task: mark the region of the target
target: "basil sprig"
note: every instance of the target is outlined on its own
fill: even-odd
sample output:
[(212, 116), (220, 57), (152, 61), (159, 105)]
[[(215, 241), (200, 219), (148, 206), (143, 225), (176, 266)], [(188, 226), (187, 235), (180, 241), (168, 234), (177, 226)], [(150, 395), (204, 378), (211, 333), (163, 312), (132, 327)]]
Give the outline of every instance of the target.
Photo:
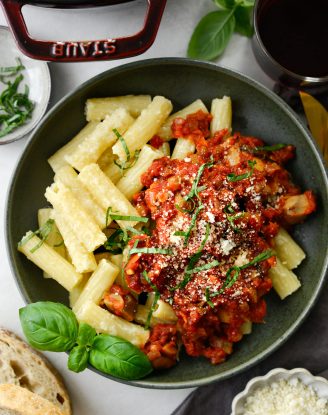
[(28, 341), (34, 348), (45, 351), (62, 352), (69, 351), (68, 368), (75, 372), (83, 371), (89, 363), (102, 372), (126, 380), (140, 379), (152, 371), (152, 366), (147, 356), (135, 346), (125, 340), (118, 337), (105, 334), (98, 335), (92, 327), (85, 323), (79, 324), (72, 310), (60, 303), (48, 302), (38, 302), (19, 309), (19, 315), (23, 331)]
[(254, 0), (213, 0), (215, 4), (220, 10), (212, 12), (203, 17), (198, 24), (195, 29), (190, 40), (187, 53), (188, 57), (209, 60), (215, 59), (223, 53), (234, 31), (242, 35), (250, 37), (253, 35), (253, 28), (251, 22), (252, 9), (254, 5)]

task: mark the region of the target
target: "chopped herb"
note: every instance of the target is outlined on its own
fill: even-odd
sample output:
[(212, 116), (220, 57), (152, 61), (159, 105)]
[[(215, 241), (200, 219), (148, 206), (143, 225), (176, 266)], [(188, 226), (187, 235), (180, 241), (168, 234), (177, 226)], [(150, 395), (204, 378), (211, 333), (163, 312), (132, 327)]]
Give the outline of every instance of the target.
[[(0, 95), (0, 138), (3, 137), (25, 123), (27, 119), (31, 117), (32, 112), (34, 108), (34, 104), (30, 100), (28, 96), (29, 94), (29, 89), (26, 84), (24, 92), (18, 92), (18, 89), (24, 77), (19, 72), (25, 68), (17, 58), (17, 66), (0, 68), (0, 81), (7, 85), (7, 87)], [(18, 74), (19, 74), (12, 82), (9, 78)]]
[(147, 223), (149, 219), (145, 217), (135, 216), (129, 216), (113, 214), (110, 214), (110, 217), (114, 220), (131, 221), (135, 221)]
[(143, 233), (149, 236), (151, 235), (151, 233), (150, 229), (144, 226), (141, 228), (141, 229)]
[(143, 230), (140, 231), (132, 227), (128, 226), (127, 225), (125, 229), (130, 232), (134, 234), (141, 235), (145, 233), (146, 232), (141, 231)]
[(248, 165), (249, 165), (251, 169), (248, 172), (241, 175), (236, 175), (233, 173), (228, 174), (227, 177), (228, 181), (233, 182), (239, 181), (251, 177), (254, 171), (254, 167), (256, 163), (256, 161), (254, 160), (248, 160)]
[(204, 186), (198, 187), (198, 185), (205, 168), (209, 168), (213, 166), (214, 165), (213, 158), (212, 158), (211, 162), (205, 163), (201, 165), (198, 171), (195, 179), (193, 182), (192, 187), (190, 191), (187, 196), (183, 198), (187, 201), (191, 199), (192, 199), (195, 195), (198, 199), (199, 197), (198, 193), (202, 191), (207, 187)]
[(205, 290), (205, 294), (206, 302), (211, 306), (209, 307), (214, 308), (214, 304), (213, 303), (210, 299), (210, 291), (208, 287), (207, 286)]
[(116, 229), (112, 235), (108, 237), (107, 241), (103, 244), (105, 249), (113, 254), (118, 254), (122, 253), (122, 252), (126, 246), (129, 240), (129, 238), (126, 230), (124, 229)]
[(153, 312), (156, 310), (156, 306), (160, 298), (160, 294), (155, 284), (153, 284), (148, 275), (146, 271), (144, 269), (143, 274), (143, 276), (144, 278), (154, 291), (155, 295), (154, 296), (153, 302), (147, 317), (147, 320), (145, 325), (145, 329), (147, 329), (149, 328)]
[(199, 205), (201, 206), (198, 206), (193, 215), (191, 220), (190, 225), (187, 231), (184, 236), (185, 236), (185, 238), (184, 245), (186, 246), (190, 237), (193, 228), (194, 228), (197, 218), (198, 215), (201, 210), (204, 209), (204, 205)]
[(1, 67), (0, 70), (0, 74), (3, 76), (11, 76), (15, 75), (25, 68), (22, 63), (20, 59), (21, 58), (16, 58), (17, 65), (16, 66), (6, 67)]
[(122, 135), (121, 135), (117, 129), (113, 129), (113, 131), (116, 136), (121, 143), (125, 153), (126, 153), (126, 157), (128, 163), (130, 160), (131, 155), (125, 140)]
[(121, 173), (123, 176), (124, 171), (129, 169), (134, 166), (139, 157), (140, 151), (141, 150), (137, 150), (134, 155), (134, 160), (131, 160), (131, 155), (125, 140), (123, 136), (121, 135), (117, 129), (113, 129), (113, 131), (116, 136), (121, 143), (123, 148), (126, 155), (126, 159), (122, 164), (118, 163), (115, 159), (114, 164), (116, 165), (121, 169)]
[[(214, 292), (210, 293), (208, 291), (208, 297), (214, 297), (220, 295), (227, 289), (231, 287), (237, 280), (240, 274), (241, 270), (245, 269), (258, 263), (268, 259), (273, 256), (274, 256), (274, 252), (271, 250), (267, 250), (256, 256), (253, 260), (242, 266), (233, 266), (229, 268), (226, 274), (226, 279), (223, 285), (219, 291)], [(205, 294), (206, 296), (206, 291)]]
[(131, 168), (135, 165), (139, 158), (140, 152), (142, 150), (136, 150), (134, 156), (133, 160), (128, 161), (130, 162), (125, 161), (121, 164), (115, 160), (114, 159), (114, 164), (118, 167), (119, 167), (121, 171), (121, 175), (123, 176), (125, 170), (129, 170)]
[(145, 217), (135, 216), (130, 216), (120, 215), (115, 213), (111, 213), (112, 209), (112, 207), (109, 207), (106, 212), (106, 227), (108, 226), (109, 222), (109, 218), (113, 219), (114, 220), (131, 221), (135, 221), (147, 223), (149, 219)]
[(227, 213), (235, 213), (235, 211), (230, 203), (224, 208), (224, 212)]
[(281, 143), (270, 146), (263, 146), (255, 147), (255, 151), (266, 151), (270, 152), (279, 150), (286, 147), (288, 145), (286, 144)]
[(186, 269), (184, 277), (182, 282), (181, 282), (177, 285), (170, 290), (172, 290), (181, 289), (179, 288), (184, 288), (190, 280), (191, 278), (191, 271), (200, 258), (201, 257), (203, 248), (204, 248), (209, 236), (210, 232), (210, 226), (207, 222), (206, 227), (206, 231), (205, 236), (198, 250), (197, 251), (191, 258)]
[(235, 225), (234, 222), (236, 220), (241, 218), (245, 216), (245, 212), (241, 212), (234, 215), (227, 215), (227, 219), (229, 222), (232, 228), (235, 233), (239, 233), (240, 232), (240, 228)]
[(198, 272), (205, 271), (203, 270), (208, 270), (214, 268), (220, 264), (220, 262), (216, 260), (213, 261), (209, 263), (195, 268), (190, 270), (188, 270), (184, 273), (188, 274), (192, 274)]
[(186, 236), (187, 233), (183, 231), (177, 231), (173, 233), (175, 234), (173, 235), (178, 236)]
[(31, 249), (30, 250), (31, 253), (33, 253), (38, 249), (40, 248), (42, 244), (46, 241), (53, 228), (55, 221), (52, 219), (48, 219), (39, 229), (29, 235), (25, 238), (24, 238), (19, 242), (19, 246), (21, 246), (25, 244), (35, 236), (39, 236), (41, 240), (40, 241), (40, 242)]
[(146, 247), (142, 248), (133, 248), (129, 251), (131, 255), (137, 253), (154, 254), (158, 254), (171, 255), (172, 253), (172, 251), (168, 249), (156, 248), (149, 248)]

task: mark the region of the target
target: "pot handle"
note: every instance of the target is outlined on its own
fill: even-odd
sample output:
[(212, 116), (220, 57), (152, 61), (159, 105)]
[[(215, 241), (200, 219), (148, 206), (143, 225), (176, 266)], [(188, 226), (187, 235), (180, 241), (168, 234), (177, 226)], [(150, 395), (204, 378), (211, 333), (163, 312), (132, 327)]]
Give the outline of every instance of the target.
[(137, 33), (130, 36), (113, 39), (112, 38), (89, 41), (44, 41), (31, 38), (28, 32), (22, 13), (22, 7), (29, 1), (21, 0), (3, 0), (1, 3), (5, 13), (6, 17), (19, 47), (23, 53), (32, 58), (42, 60), (62, 62), (72, 62), (93, 61), (119, 59), (141, 54), (147, 50), (154, 42), (166, 4), (166, 0), (147, 0), (148, 6), (143, 28)]

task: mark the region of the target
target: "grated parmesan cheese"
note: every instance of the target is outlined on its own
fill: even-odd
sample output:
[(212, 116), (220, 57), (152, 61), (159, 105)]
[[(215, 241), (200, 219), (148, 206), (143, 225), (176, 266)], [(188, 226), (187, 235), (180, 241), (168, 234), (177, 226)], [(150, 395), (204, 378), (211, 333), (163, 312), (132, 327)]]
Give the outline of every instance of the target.
[(231, 250), (236, 246), (235, 242), (231, 240), (221, 238), (220, 241), (220, 245), (224, 255), (228, 255)]
[(288, 381), (282, 379), (277, 382), (275, 382), (268, 386), (258, 389), (250, 396), (246, 400), (243, 415), (324, 415), (328, 415), (328, 404), (327, 400), (318, 396), (314, 389), (306, 385), (298, 379), (292, 379)]

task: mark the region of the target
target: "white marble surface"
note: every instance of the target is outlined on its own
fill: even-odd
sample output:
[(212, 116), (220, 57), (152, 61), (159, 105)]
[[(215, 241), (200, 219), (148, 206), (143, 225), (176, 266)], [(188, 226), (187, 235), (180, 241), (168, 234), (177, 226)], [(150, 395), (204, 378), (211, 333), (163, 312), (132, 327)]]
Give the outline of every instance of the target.
[[(169, 415), (192, 390), (150, 390), (131, 387), (103, 378), (88, 370), (77, 375), (66, 369), (67, 356), (63, 354), (47, 354), (62, 374), (70, 391), (75, 415), (98, 415), (102, 414), (123, 415), (138, 413), (145, 415)], [(132, 61), (146, 58), (175, 56), (184, 57), (191, 33), (200, 17), (214, 8), (212, 0), (168, 0), (159, 31), (154, 45), (143, 55), (125, 60), (101, 62), (68, 64), (54, 63), (49, 64), (52, 80), (52, 91), (50, 105), (52, 105), (77, 86), (97, 74), (112, 67)], [(46, 10), (29, 6), (24, 11), (29, 30), (34, 35), (46, 39), (95, 38), (105, 36), (123, 35), (136, 30), (141, 26), (145, 4), (144, 0), (138, 0), (134, 5), (114, 6), (76, 12), (57, 10)], [(18, 310), (24, 303), (18, 291), (10, 269), (6, 252), (4, 236), (4, 221), (6, 194), (16, 163), (24, 148), (27, 138), (0, 147), (0, 255), (1, 260), (0, 271), (0, 325), (21, 334), (18, 314)], [(216, 61), (218, 65), (230, 67), (250, 76), (267, 86), (272, 88), (272, 82), (260, 69), (254, 59), (249, 39), (234, 35), (222, 58)], [(0, 10), (0, 25), (7, 25), (2, 10)]]

